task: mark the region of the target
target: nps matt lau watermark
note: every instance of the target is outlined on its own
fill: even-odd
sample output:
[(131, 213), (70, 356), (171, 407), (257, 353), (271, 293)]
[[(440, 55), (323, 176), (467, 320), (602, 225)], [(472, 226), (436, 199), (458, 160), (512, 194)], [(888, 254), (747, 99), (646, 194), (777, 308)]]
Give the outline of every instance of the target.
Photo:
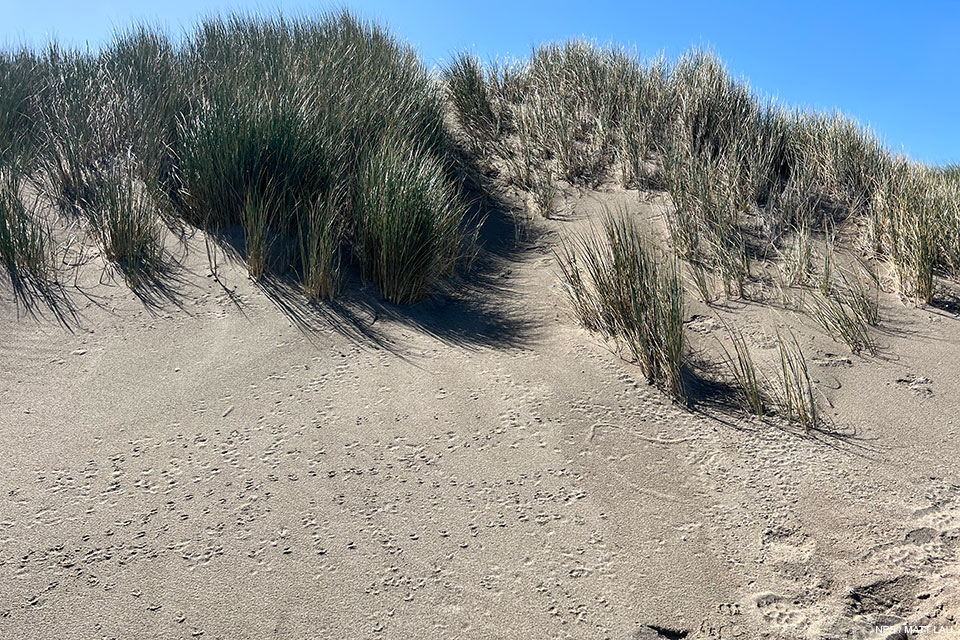
[(907, 638), (915, 636), (925, 637), (933, 634), (937, 634), (944, 638), (960, 638), (960, 625), (954, 624), (910, 624), (905, 623), (893, 625), (879, 625), (875, 626), (875, 632), (884, 635), (880, 637), (890, 637), (886, 634), (894, 634), (900, 632)]

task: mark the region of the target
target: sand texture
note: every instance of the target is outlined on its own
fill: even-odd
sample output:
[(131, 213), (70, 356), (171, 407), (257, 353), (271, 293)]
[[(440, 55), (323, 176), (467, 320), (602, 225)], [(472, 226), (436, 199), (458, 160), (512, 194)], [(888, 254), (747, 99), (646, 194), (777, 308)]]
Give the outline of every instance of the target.
[(874, 638), (876, 625), (907, 621), (951, 626), (960, 612), (960, 423), (960, 323), (955, 310), (909, 307), (885, 293), (879, 356), (855, 356), (810, 324), (762, 305), (732, 299), (712, 308), (691, 301), (687, 326), (694, 348), (709, 350), (722, 329), (717, 315), (734, 321), (756, 348), (774, 358), (776, 328), (792, 328), (808, 354), (827, 425), (809, 434), (781, 422), (752, 420), (718, 402), (705, 401), (688, 410), (646, 384), (638, 368), (571, 319), (551, 254), (559, 238), (596, 220), (599, 202), (617, 203), (655, 223), (659, 209), (633, 192), (568, 194), (555, 220), (539, 220), (517, 246), (507, 221), (490, 219), (478, 269), (419, 305), (401, 308), (381, 303), (374, 286), (348, 294), (335, 305), (309, 307), (296, 292), (250, 281), (241, 262), (220, 260), (220, 282), (210, 276), (199, 231), (177, 249), (182, 264), (166, 292), (138, 296), (95, 259), (82, 268), (64, 326), (48, 311), (31, 317), (5, 292), (0, 308), (0, 431), (4, 448), (0, 479), (0, 637), (49, 639), (566, 638)]

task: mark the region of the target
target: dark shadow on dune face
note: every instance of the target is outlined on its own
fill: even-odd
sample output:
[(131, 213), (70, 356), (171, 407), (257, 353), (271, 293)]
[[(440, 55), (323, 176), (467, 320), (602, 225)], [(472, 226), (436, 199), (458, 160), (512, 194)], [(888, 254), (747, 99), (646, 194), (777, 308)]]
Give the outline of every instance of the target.
[[(548, 242), (538, 235), (537, 227), (520, 225), (510, 206), (464, 151), (452, 151), (456, 161), (450, 169), (451, 179), (459, 184), (469, 207), (464, 224), (464, 254), (454, 275), (438, 283), (434, 291), (418, 304), (395, 305), (384, 300), (375, 284), (363, 282), (345, 247), (343, 254), (343, 281), (340, 293), (332, 300), (315, 303), (305, 297), (297, 267), (289, 267), (297, 240), (277, 232), (271, 240), (275, 253), (274, 270), (254, 283), (292, 323), (307, 335), (333, 330), (357, 342), (403, 352), (403, 346), (398, 344), (396, 328), (405, 326), (446, 343), (466, 348), (518, 348), (529, 343), (543, 321), (525, 304), (509, 275), (514, 264), (535, 247), (541, 250)], [(129, 288), (149, 314), (173, 307), (186, 312), (185, 302), (204, 275), (218, 283), (240, 312), (244, 313), (243, 302), (220, 278), (220, 267), (245, 263), (246, 245), (243, 229), (237, 224), (205, 229), (199, 234), (196, 228), (174, 217), (163, 220), (175, 243), (169, 242), (159, 263), (150, 267), (110, 263), (101, 268), (94, 264), (99, 251), (87, 252), (82, 246), (64, 260), (57, 283), (41, 285), (14, 273), (7, 279), (0, 268), (0, 291), (10, 285), (19, 310), (38, 319), (52, 316), (68, 330), (83, 324), (75, 303), (104, 307), (110, 303), (101, 287), (117, 285)]]
[(800, 433), (805, 437), (809, 437), (826, 446), (865, 459), (880, 462), (881, 448), (875, 445), (879, 438), (874, 437), (866, 438), (855, 428), (846, 428), (828, 419), (824, 418), (812, 429), (807, 433)]
[(838, 424), (828, 417), (820, 415), (816, 425), (807, 430), (776, 415), (776, 406), (768, 406), (766, 415), (760, 419), (744, 412), (741, 392), (732, 384), (725, 380), (725, 372), (722, 364), (696, 357), (686, 372), (687, 408), (713, 422), (738, 431), (762, 429), (775, 429), (799, 438), (812, 439), (826, 446), (866, 459), (873, 459), (881, 451), (873, 445), (874, 439), (865, 437), (856, 429)]
[(685, 629), (652, 624), (647, 624), (640, 627), (631, 634), (630, 640), (682, 640), (688, 637), (689, 631)]
[(687, 396), (687, 407), (696, 412), (714, 412), (721, 415), (729, 415), (740, 410), (738, 391), (732, 384), (724, 381), (722, 368), (720, 364), (711, 362), (701, 358), (694, 358), (692, 362), (684, 372), (684, 383)]
[(101, 278), (108, 277), (107, 271), (116, 270), (128, 287), (141, 302), (146, 310), (153, 314), (171, 304), (183, 311), (184, 307), (185, 290), (189, 285), (183, 275), (181, 263), (167, 259), (148, 273), (143, 273), (126, 269), (121, 265), (114, 265), (108, 266)]
[(0, 292), (9, 288), (18, 315), (38, 321), (53, 320), (64, 329), (71, 332), (83, 325), (83, 315), (79, 310), (78, 303), (103, 309), (110, 307), (110, 296), (104, 293), (103, 287), (120, 287), (130, 290), (140, 301), (146, 311), (153, 316), (172, 305), (181, 311), (187, 311), (184, 302), (193, 286), (186, 276), (184, 262), (187, 244), (183, 243), (181, 255), (165, 254), (161, 262), (147, 273), (139, 268), (129, 269), (118, 263), (107, 263), (100, 268), (91, 264), (90, 256), (71, 256), (73, 262), (65, 257), (57, 272), (55, 282), (42, 282), (10, 272), (0, 274)]
[(532, 238), (529, 233), (523, 242), (517, 242), (515, 224), (503, 203), (496, 200), (488, 191), (475, 199), (471, 216), (478, 221), (476, 255), (458, 269), (458, 273), (439, 284), (436, 291), (420, 302), (408, 305), (396, 305), (383, 300), (376, 286), (362, 281), (356, 268), (345, 264), (343, 289), (334, 300), (314, 303), (304, 298), (298, 274), (292, 270), (272, 274), (257, 282), (258, 287), (294, 324), (307, 334), (331, 329), (357, 342), (388, 349), (402, 354), (404, 350), (389, 325), (405, 326), (449, 344), (466, 348), (519, 348), (531, 340), (542, 320), (525, 308), (518, 294), (504, 275), (514, 261), (519, 259)]
[(18, 313), (38, 321), (51, 316), (58, 324), (69, 330), (77, 324), (78, 317), (76, 307), (72, 302), (68, 292), (64, 286), (58, 282), (41, 282), (12, 270), (6, 272), (6, 278), (0, 277), (0, 290), (8, 287), (11, 292)]
[(937, 310), (940, 314), (948, 317), (954, 319), (960, 318), (960, 293), (952, 289), (945, 289), (939, 292), (939, 295), (928, 305)]

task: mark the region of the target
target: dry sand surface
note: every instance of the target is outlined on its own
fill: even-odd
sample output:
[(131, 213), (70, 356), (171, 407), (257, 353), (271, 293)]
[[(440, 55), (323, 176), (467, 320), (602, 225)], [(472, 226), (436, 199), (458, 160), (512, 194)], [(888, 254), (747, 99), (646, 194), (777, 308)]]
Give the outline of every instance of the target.
[(617, 200), (651, 221), (659, 214), (633, 192), (569, 195), (558, 220), (542, 220), (516, 249), (506, 223), (490, 220), (490, 240), (476, 275), (412, 308), (382, 306), (373, 286), (320, 309), (248, 279), (242, 263), (221, 261), (221, 285), (208, 275), (203, 239), (195, 234), (168, 297), (139, 298), (95, 261), (83, 268), (66, 329), (48, 314), (31, 319), (6, 294), (0, 308), (0, 437), (5, 451), (0, 478), (0, 638), (284, 638), (886, 638), (875, 626), (905, 621), (951, 627), (960, 613), (960, 450), (957, 411), (960, 400), (960, 320), (951, 310), (911, 308), (885, 295), (880, 356), (855, 357), (806, 322), (749, 302), (727, 301), (715, 309), (690, 304), (688, 328), (695, 348), (707, 350), (721, 330), (718, 313), (744, 330), (752, 345), (774, 357), (777, 326), (794, 329), (810, 360), (828, 425), (810, 435), (774, 421), (757, 422), (709, 401), (682, 408), (645, 383), (638, 369), (570, 319), (551, 253), (559, 237), (595, 218), (599, 199)]

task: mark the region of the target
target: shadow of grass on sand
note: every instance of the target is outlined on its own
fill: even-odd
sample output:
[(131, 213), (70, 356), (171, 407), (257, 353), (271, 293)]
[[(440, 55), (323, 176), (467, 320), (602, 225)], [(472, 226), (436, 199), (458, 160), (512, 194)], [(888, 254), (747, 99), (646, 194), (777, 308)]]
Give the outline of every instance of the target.
[(49, 316), (60, 325), (69, 330), (77, 324), (78, 318), (76, 306), (71, 299), (69, 290), (61, 282), (38, 280), (10, 268), (4, 273), (0, 272), (0, 291), (10, 290), (18, 318), (24, 316), (39, 321)]
[[(534, 241), (534, 231), (527, 228), (523, 243), (518, 238), (518, 228), (508, 206), (490, 185), (481, 183), (475, 172), (467, 188), (472, 201), (463, 226), (467, 236), (477, 235), (474, 247), (465, 247), (470, 258), (462, 260), (455, 275), (438, 283), (434, 291), (419, 303), (398, 306), (384, 300), (376, 286), (363, 280), (358, 269), (345, 249), (340, 293), (332, 301), (312, 302), (303, 295), (301, 276), (296, 268), (289, 265), (293, 247), (291, 238), (277, 235), (273, 242), (276, 268), (252, 282), (292, 323), (308, 336), (332, 330), (358, 343), (401, 351), (396, 339), (398, 326), (405, 326), (449, 344), (467, 348), (517, 348), (529, 342), (543, 321), (526, 308), (511, 280), (501, 276), (526, 252), (525, 247)], [(181, 234), (181, 244), (184, 248), (183, 265), (191, 251), (203, 253), (210, 273), (242, 313), (243, 301), (220, 279), (222, 263), (241, 266), (245, 260), (245, 241), (242, 228), (235, 226), (203, 230), (205, 247)], [(137, 294), (146, 305), (176, 302), (184, 282), (177, 281), (176, 272), (169, 272), (154, 280), (142, 282)], [(188, 260), (197, 269), (199, 259)]]
[(405, 326), (449, 344), (466, 348), (517, 348), (529, 342), (543, 321), (525, 308), (516, 289), (501, 274), (520, 258), (525, 249), (517, 242), (515, 224), (501, 203), (487, 199), (477, 204), (474, 215), (483, 221), (478, 232), (478, 253), (469, 265), (459, 269), (456, 275), (440, 283), (435, 291), (422, 301), (409, 305), (395, 305), (384, 300), (374, 284), (364, 283), (354, 265), (344, 269), (343, 291), (333, 300), (313, 304), (301, 294), (299, 275), (293, 270), (272, 274), (257, 282), (257, 286), (295, 325), (308, 334), (330, 328), (355, 341), (398, 351), (393, 335), (397, 332), (387, 330), (389, 325)]
[[(419, 303), (402, 306), (384, 301), (375, 285), (363, 282), (355, 265), (344, 264), (342, 292), (333, 300), (313, 304), (302, 293), (301, 278), (294, 268), (279, 269), (253, 283), (299, 329), (308, 335), (333, 330), (357, 342), (398, 351), (395, 325), (406, 326), (449, 344), (467, 348), (516, 348), (528, 342), (542, 321), (526, 309), (511, 281), (500, 276), (526, 251), (517, 239), (517, 227), (506, 205), (487, 187), (477, 188), (468, 219), (478, 222), (475, 252), (468, 266), (465, 262), (454, 276), (439, 283), (435, 291)], [(11, 273), (8, 279), (18, 310), (39, 320), (51, 316), (69, 331), (82, 324), (76, 307), (79, 300), (101, 307), (110, 306), (110, 296), (103, 293), (103, 285), (119, 284), (128, 288), (151, 314), (173, 306), (184, 311), (184, 303), (200, 276), (200, 253), (212, 274), (241, 313), (244, 303), (220, 279), (218, 261), (239, 265), (244, 263), (244, 237), (239, 227), (203, 231), (204, 243), (198, 247), (193, 228), (168, 228), (178, 239), (178, 251), (169, 246), (162, 262), (150, 270), (124, 268), (122, 264), (105, 263), (91, 280), (92, 260), (79, 260), (58, 276), (58, 283), (38, 283)]]
[[(101, 308), (109, 307), (110, 299), (100, 287), (120, 285), (132, 292), (148, 312), (157, 313), (171, 305), (183, 310), (183, 302), (190, 284), (185, 275), (182, 260), (186, 255), (186, 240), (180, 237), (184, 252), (180, 258), (168, 252), (148, 270), (139, 265), (105, 262), (97, 269), (92, 263), (93, 259), (80, 257), (71, 262), (64, 257), (60, 266), (56, 268), (54, 277), (42, 280), (8, 269), (0, 277), (0, 291), (9, 290), (19, 317), (27, 317), (39, 322), (50, 318), (70, 332), (83, 325), (77, 302), (82, 300)], [(89, 274), (98, 272), (94, 281)]]
[(861, 458), (870, 459), (880, 452), (872, 438), (867, 438), (855, 428), (839, 424), (821, 412), (815, 424), (806, 429), (779, 416), (776, 398), (766, 397), (766, 414), (760, 418), (745, 412), (742, 392), (725, 375), (724, 364), (710, 361), (702, 357), (695, 357), (685, 373), (685, 383), (687, 391), (686, 409), (714, 423), (730, 429), (741, 431), (774, 429), (789, 436), (816, 441), (826, 446)]

